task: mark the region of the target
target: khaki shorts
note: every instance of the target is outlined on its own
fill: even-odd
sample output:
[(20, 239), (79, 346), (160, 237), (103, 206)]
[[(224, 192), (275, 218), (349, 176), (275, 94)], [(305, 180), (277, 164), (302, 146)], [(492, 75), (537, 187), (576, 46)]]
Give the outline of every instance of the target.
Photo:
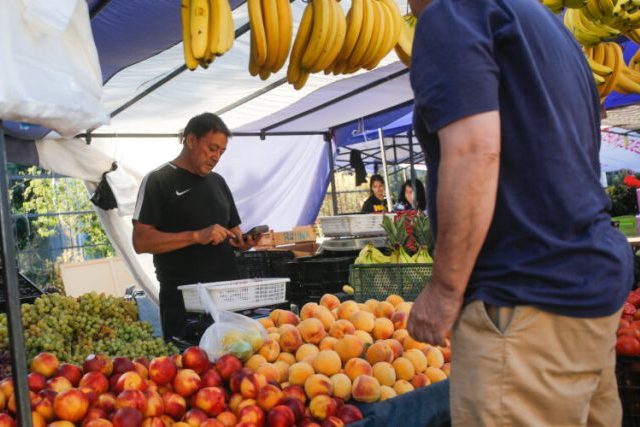
[(615, 376), (615, 339), (620, 312), (608, 317), (584, 319), (554, 315), (529, 306), (518, 306), (514, 308), (486, 306), (482, 301), (475, 301), (465, 307), (454, 328), (452, 339), (451, 410), (453, 427), (492, 426), (594, 426), (617, 427), (621, 425), (622, 413)]

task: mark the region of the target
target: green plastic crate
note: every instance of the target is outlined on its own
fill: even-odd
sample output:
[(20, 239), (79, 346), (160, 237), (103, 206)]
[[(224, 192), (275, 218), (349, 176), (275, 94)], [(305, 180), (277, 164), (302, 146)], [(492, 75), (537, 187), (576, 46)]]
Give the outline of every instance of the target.
[(402, 296), (405, 300), (413, 301), (431, 279), (433, 264), (355, 264), (350, 266), (350, 277), (349, 281), (354, 290), (354, 296), (357, 302), (363, 302), (369, 299), (385, 300), (389, 295), (394, 294)]

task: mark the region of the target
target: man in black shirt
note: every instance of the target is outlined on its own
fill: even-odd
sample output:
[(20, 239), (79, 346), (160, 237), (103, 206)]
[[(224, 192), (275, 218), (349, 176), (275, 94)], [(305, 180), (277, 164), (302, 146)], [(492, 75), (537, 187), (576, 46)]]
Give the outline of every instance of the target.
[(133, 246), (137, 253), (152, 253), (157, 277), (160, 284), (160, 310), (164, 339), (182, 336), (187, 317), (181, 292), (176, 288), (181, 285), (238, 279), (235, 263), (234, 248), (245, 250), (256, 244), (253, 238), (244, 240), (239, 226), (241, 222), (231, 193), (223, 178), (212, 171), (225, 151), (231, 133), (219, 117), (210, 113), (204, 113), (191, 119), (184, 130), (182, 151), (177, 158), (148, 174), (142, 181), (133, 218)]

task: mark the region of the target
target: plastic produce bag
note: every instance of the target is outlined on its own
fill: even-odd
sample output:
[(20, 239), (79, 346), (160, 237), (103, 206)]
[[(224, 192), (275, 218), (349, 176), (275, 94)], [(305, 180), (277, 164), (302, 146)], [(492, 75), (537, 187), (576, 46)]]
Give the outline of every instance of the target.
[(109, 122), (109, 115), (101, 103), (102, 91), (102, 75), (90, 23), (88, 7), (85, 0), (12, 0), (0, 2), (0, 26), (3, 32), (0, 42), (0, 118), (47, 126), (63, 136), (71, 136)]
[(267, 332), (258, 321), (236, 313), (217, 309), (203, 284), (199, 284), (197, 289), (201, 300), (204, 304), (206, 311), (212, 315), (214, 323), (207, 328), (200, 341), (199, 345), (207, 354), (210, 360), (214, 361), (224, 354), (232, 354), (244, 361), (262, 346), (267, 337)]

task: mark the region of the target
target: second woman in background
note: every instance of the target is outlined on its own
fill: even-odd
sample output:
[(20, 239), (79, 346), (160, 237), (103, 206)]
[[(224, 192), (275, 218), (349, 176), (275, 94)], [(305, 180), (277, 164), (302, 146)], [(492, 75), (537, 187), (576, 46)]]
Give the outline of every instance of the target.
[(425, 189), (421, 181), (417, 179), (415, 180), (416, 194), (414, 194), (411, 178), (400, 187), (398, 203), (394, 207), (394, 211), (415, 210), (424, 211), (426, 207)]

